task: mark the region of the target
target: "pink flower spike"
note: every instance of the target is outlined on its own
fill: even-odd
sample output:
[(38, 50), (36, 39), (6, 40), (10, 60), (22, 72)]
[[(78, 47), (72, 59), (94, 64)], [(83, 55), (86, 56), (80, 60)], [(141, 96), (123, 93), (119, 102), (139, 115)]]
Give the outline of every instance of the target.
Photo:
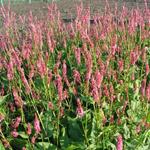
[(11, 132), (11, 134), (14, 138), (18, 137), (18, 132), (15, 130)]
[(67, 74), (67, 70), (66, 61), (64, 59), (63, 63), (63, 67), (62, 70), (63, 78), (66, 78)]
[(40, 127), (40, 123), (38, 119), (37, 114), (35, 113), (34, 126), (34, 128), (37, 134), (40, 133), (41, 129)]
[(79, 83), (80, 85), (81, 81), (80, 74), (76, 69), (74, 70), (73, 71), (74, 82), (76, 83)]
[(54, 108), (53, 103), (51, 102), (48, 103), (48, 108), (51, 110), (55, 109)]
[(13, 122), (12, 127), (16, 129), (17, 128), (18, 128), (21, 121), (21, 117), (17, 117), (15, 120), (15, 122)]
[(79, 97), (77, 100), (77, 107), (76, 112), (78, 117), (81, 118), (84, 116), (84, 111), (81, 104)]
[(95, 73), (95, 78), (98, 89), (101, 87), (101, 84), (103, 80), (103, 76), (100, 72), (100, 71), (97, 70)]
[(27, 134), (30, 135), (31, 135), (32, 132), (31, 125), (29, 122), (27, 125)]
[(56, 81), (57, 89), (60, 102), (61, 101), (63, 100), (63, 90), (62, 77), (59, 75), (58, 74)]
[(146, 76), (149, 74), (150, 70), (149, 64), (147, 62), (145, 70), (146, 72)]
[(117, 150), (123, 150), (123, 140), (122, 135), (119, 135), (117, 138)]
[(34, 135), (31, 139), (31, 143), (34, 144), (35, 144), (36, 137)]
[(146, 96), (149, 102), (150, 100), (150, 83), (149, 83), (146, 89)]

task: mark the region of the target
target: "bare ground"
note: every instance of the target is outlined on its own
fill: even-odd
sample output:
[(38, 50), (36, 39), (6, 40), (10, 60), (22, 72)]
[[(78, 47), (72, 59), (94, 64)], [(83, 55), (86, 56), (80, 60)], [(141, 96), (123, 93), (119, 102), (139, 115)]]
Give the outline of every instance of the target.
[[(30, 11), (32, 11), (34, 15), (41, 16), (45, 15), (45, 14), (47, 11), (47, 3), (41, 2), (33, 2), (32, 4), (20, 2), (21, 3), (14, 4), (16, 5), (11, 5), (12, 10), (18, 14), (23, 15), (23, 14), (27, 14)], [(59, 9), (63, 17), (64, 18), (66, 18), (71, 12), (74, 16), (75, 13), (76, 5), (79, 4), (80, 0), (59, 0), (57, 3)], [(120, 9), (123, 4), (125, 1), (125, 5), (130, 9), (131, 9), (138, 6), (141, 8), (144, 8), (144, 0), (112, 0), (108, 0), (109, 3), (111, 8), (113, 9), (115, 5), (115, 2), (118, 2), (118, 6)], [(94, 12), (103, 11), (104, 9), (106, 4), (105, 0), (83, 0), (83, 3), (85, 7), (90, 6), (92, 15)], [(150, 7), (150, 0), (148, 0), (148, 7)]]

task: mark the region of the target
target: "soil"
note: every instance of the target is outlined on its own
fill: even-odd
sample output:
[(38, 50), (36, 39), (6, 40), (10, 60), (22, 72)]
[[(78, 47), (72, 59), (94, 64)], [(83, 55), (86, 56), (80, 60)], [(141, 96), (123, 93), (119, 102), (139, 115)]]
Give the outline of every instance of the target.
[[(43, 2), (33, 2), (30, 4), (26, 2), (17, 2), (19, 3), (12, 4), (11, 7), (13, 11), (20, 15), (28, 14), (30, 10), (31, 11), (32, 11), (34, 15), (38, 16), (39, 17), (43, 17), (47, 11), (47, 3)], [(80, 2), (81, 0), (57, 0), (57, 5), (61, 13), (63, 18), (68, 18), (68, 17), (70, 14), (71, 13), (73, 17), (75, 14), (76, 7)], [(143, 9), (144, 7), (144, 0), (107, 0), (111, 8), (113, 9), (115, 5), (115, 2), (118, 2), (118, 6), (121, 10), (122, 5), (125, 3), (126, 6), (130, 9), (131, 9), (138, 6)], [(84, 5), (86, 7), (90, 6), (91, 11), (91, 15), (92, 14), (96, 12), (103, 11), (105, 7), (106, 3), (106, 0), (82, 0)], [(150, 0), (146, 0), (148, 1), (148, 6), (150, 9)]]

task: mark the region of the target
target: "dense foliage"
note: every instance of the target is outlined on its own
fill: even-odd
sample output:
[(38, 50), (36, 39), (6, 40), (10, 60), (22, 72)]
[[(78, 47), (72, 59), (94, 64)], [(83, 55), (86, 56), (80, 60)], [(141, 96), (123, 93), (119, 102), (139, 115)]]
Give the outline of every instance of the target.
[(145, 9), (141, 10), (139, 8), (128, 10), (124, 5), (121, 11), (116, 8), (112, 11), (107, 4), (104, 12), (91, 17), (89, 9), (84, 9), (81, 3), (77, 8), (76, 19), (69, 23), (64, 23), (58, 10), (54, 3), (48, 7), (48, 12), (44, 20), (40, 20), (30, 13), (28, 17), (22, 16), (17, 16), (7, 8), (1, 7), (1, 18), (2, 26), (0, 36), (0, 138), (1, 136), (0, 150), (6, 149), (23, 150), (51, 150), (55, 149), (66, 150), (107, 150), (112, 149), (123, 150), (146, 150), (150, 149), (150, 53), (150, 10), (145, 3)]

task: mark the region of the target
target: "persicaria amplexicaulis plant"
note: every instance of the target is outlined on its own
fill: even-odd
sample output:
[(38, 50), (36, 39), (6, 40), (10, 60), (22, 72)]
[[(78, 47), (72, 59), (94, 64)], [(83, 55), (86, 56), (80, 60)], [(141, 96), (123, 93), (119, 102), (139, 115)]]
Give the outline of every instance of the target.
[(77, 6), (76, 13), (69, 16), (74, 16), (74, 19), (71, 18), (71, 22), (64, 22), (61, 13), (54, 2), (47, 7), (47, 13), (42, 17), (34, 16), (31, 11), (28, 15), (20, 16), (4, 6), (0, 8), (0, 136), (1, 140), (0, 145), (0, 149), (5, 149), (15, 150), (24, 149), (22, 150), (60, 149), (64, 150), (71, 149), (114, 149), (121, 150), (135, 149), (144, 150), (149, 149), (150, 117), (150, 32), (150, 14), (149, 3), (145, 1), (144, 6), (134, 8), (130, 9), (123, 4), (122, 9), (118, 8), (116, 3), (113, 9), (106, 1), (104, 10), (98, 13), (94, 13), (92, 8), (89, 7), (85, 8), (83, 4)]

